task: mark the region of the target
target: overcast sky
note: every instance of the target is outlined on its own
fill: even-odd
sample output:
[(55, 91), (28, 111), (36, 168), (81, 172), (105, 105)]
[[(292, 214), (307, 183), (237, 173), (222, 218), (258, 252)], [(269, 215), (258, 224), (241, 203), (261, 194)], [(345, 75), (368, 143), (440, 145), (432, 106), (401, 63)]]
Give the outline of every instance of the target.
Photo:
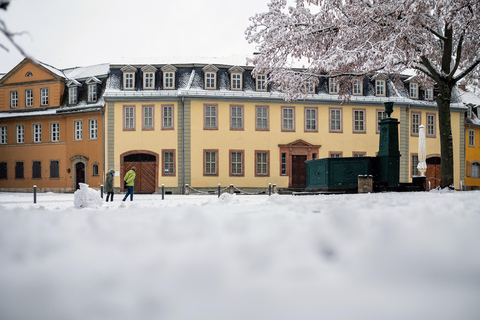
[[(249, 18), (257, 13), (268, 11), (269, 0), (139, 0), (12, 0), (8, 10), (0, 10), (0, 18), (4, 20), (10, 30), (16, 32), (25, 31), (29, 33), (15, 38), (27, 53), (36, 59), (59, 68), (64, 68), (110, 62), (119, 62), (123, 58), (154, 57), (223, 57), (233, 55), (251, 55), (255, 49), (255, 45), (249, 45), (245, 39), (244, 31), (250, 23)], [(0, 72), (8, 72), (24, 58), (10, 43), (0, 34), (0, 43), (8, 47), (9, 53), (0, 48)]]

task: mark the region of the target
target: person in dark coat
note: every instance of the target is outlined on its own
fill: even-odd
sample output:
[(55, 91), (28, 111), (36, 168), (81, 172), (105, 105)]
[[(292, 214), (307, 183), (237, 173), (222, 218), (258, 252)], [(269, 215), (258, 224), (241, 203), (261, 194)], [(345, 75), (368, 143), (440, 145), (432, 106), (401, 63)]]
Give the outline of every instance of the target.
[(106, 202), (108, 202), (110, 196), (110, 201), (114, 202), (113, 201), (113, 194), (114, 196), (113, 187), (114, 173), (115, 173), (114, 169), (110, 169), (107, 173), (106, 175), (105, 192), (107, 193)]

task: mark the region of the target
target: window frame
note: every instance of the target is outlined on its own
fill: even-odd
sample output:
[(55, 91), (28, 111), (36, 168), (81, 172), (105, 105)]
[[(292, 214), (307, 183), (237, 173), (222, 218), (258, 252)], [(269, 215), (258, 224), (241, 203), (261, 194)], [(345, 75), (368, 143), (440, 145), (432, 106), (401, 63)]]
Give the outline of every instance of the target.
[(8, 126), (6, 125), (1, 125), (0, 128), (0, 144), (8, 144)]
[[(304, 131), (307, 132), (313, 132), (315, 133), (319, 131), (318, 120), (318, 107), (304, 107)], [(314, 129), (308, 129), (308, 121), (313, 121), (314, 121), (315, 127)], [(308, 119), (308, 115), (309, 111), (314, 111), (315, 117), (313, 120), (312, 119)]]
[[(175, 119), (174, 114), (175, 106), (172, 104), (165, 104), (163, 105), (162, 106), (162, 130), (174, 130), (175, 124)], [(166, 126), (166, 122), (167, 120), (167, 123), (170, 118), (171, 126)], [(171, 113), (171, 115), (168, 114)]]
[(230, 74), (231, 86), (231, 90), (234, 91), (242, 91), (243, 89), (243, 74), (239, 72), (233, 72)]
[[(295, 132), (295, 120), (296, 122), (295, 115), (295, 106), (282, 106), (281, 109), (281, 131), (284, 132)], [(292, 110), (292, 118), (289, 118), (285, 117), (285, 113), (283, 112), (290, 109)], [(286, 129), (285, 125), (285, 121), (291, 121), (292, 126), (291, 128), (287, 127)]]
[[(40, 160), (32, 160), (32, 180), (41, 180), (42, 178), (42, 161)], [(37, 163), (37, 167), (36, 165)]]
[(123, 73), (123, 90), (134, 90), (135, 88), (135, 72), (131, 71), (126, 71), (124, 72)]
[[(98, 138), (98, 118), (90, 118), (89, 120), (88, 118), (89, 140), (97, 140)], [(94, 122), (95, 126), (91, 126)]]
[(337, 80), (337, 79), (332, 77), (328, 79), (329, 94), (339, 94), (339, 84)]
[[(15, 164), (15, 179), (25, 179), (25, 166), (24, 161), (16, 161)], [(19, 174), (20, 164), (21, 166), (21, 175)]]
[(155, 89), (155, 72), (153, 71), (144, 71), (143, 74), (143, 89), (146, 90), (151, 90)]
[[(436, 127), (437, 129), (436, 120), (436, 114), (434, 113), (426, 113), (426, 121), (427, 125), (426, 132), (426, 137), (429, 138), (436, 138)], [(432, 119), (433, 117), (433, 124), (430, 124), (429, 122), (431, 117)], [(432, 131), (430, 129), (433, 125), (433, 133), (429, 133)]]
[[(25, 108), (29, 108), (34, 107), (34, 90), (32, 89), (25, 89)], [(28, 94), (31, 93), (31, 96)]]
[(78, 119), (73, 121), (74, 128), (73, 133), (73, 140), (76, 141), (82, 141), (83, 139), (83, 121), (82, 119)]
[[(477, 161), (475, 161), (470, 164), (471, 168), (471, 171), (470, 178), (476, 179), (480, 178), (480, 163)], [(476, 168), (475, 170), (473, 169)], [(477, 172), (474, 172), (475, 171)], [(475, 173), (477, 174), (474, 174)]]
[(8, 163), (5, 161), (0, 161), (0, 180), (8, 180)]
[[(176, 176), (176, 150), (174, 149), (162, 149), (162, 176)], [(167, 162), (166, 161), (166, 153), (172, 153), (172, 172), (167, 173), (165, 172), (166, 168), (165, 166)]]
[[(343, 108), (333, 107), (329, 107), (329, 121), (328, 125), (329, 129), (329, 133), (343, 133)], [(339, 111), (340, 113), (340, 119), (332, 119), (332, 111)], [(340, 125), (340, 129), (338, 130), (335, 128), (336, 129), (332, 129), (332, 120), (335, 121), (335, 127), (337, 123), (338, 121)]]
[[(204, 130), (218, 130), (219, 123), (218, 114), (218, 104), (204, 104)], [(207, 119), (211, 119), (210, 118), (215, 120), (215, 126), (207, 126)], [(208, 115), (207, 117), (207, 109), (211, 108), (212, 106), (215, 110), (214, 115)]]
[(343, 158), (343, 151), (329, 151), (328, 156), (328, 158)]
[(216, 82), (217, 72), (210, 71), (206, 71), (205, 74), (205, 90), (216, 90)]
[[(352, 133), (357, 134), (366, 134), (367, 128), (367, 123), (366, 108), (353, 108), (352, 111)], [(356, 118), (356, 114), (357, 112), (361, 112), (363, 116), (363, 120), (357, 120)], [(356, 126), (357, 122), (362, 124), (363, 128), (361, 129), (356, 129)]]
[(256, 76), (256, 86), (255, 84), (256, 91), (262, 92), (266, 92), (267, 90), (267, 86), (266, 84), (267, 80), (267, 76), (264, 74), (260, 74)]
[(33, 123), (32, 125), (33, 127), (32, 134), (33, 140), (32, 138), (33, 143), (41, 143), (42, 141), (42, 124), (40, 123)]
[(164, 82), (163, 80), (164, 89), (170, 90), (175, 89), (175, 72), (171, 71), (164, 71), (163, 76), (164, 74)]
[[(417, 111), (412, 111), (410, 116), (411, 120), (410, 131), (410, 135), (413, 136), (418, 137), (419, 135), (419, 127), (421, 124), (421, 116), (422, 116), (421, 112)], [(418, 123), (416, 123), (415, 124), (414, 119), (417, 115), (418, 117)]]
[(49, 87), (42, 87), (44, 88), (40, 88), (40, 105), (43, 106), (48, 106), (50, 101), (49, 98)]
[(95, 161), (92, 165), (92, 177), (96, 177), (99, 176), (99, 164), (96, 162)]
[[(229, 150), (229, 176), (232, 177), (244, 177), (245, 175), (245, 151), (243, 150), (231, 150), (233, 149)], [(234, 173), (233, 171), (234, 167), (233, 158), (233, 154), (240, 155), (240, 164), (238, 164), (238, 160), (236, 163), (235, 161), (235, 167), (240, 168), (241, 172), (239, 173)]]
[[(352, 85), (352, 95), (357, 96), (362, 96), (363, 94), (363, 80), (359, 79), (354, 79)], [(359, 88), (359, 92), (355, 89), (358, 88)]]
[[(152, 103), (147, 105), (142, 105), (142, 131), (153, 131), (155, 128), (155, 107)], [(151, 115), (147, 116), (147, 110), (151, 110)], [(148, 119), (149, 124), (151, 121), (151, 126), (147, 126), (147, 119)]]
[(69, 105), (73, 105), (78, 103), (78, 86), (70, 86), (68, 89), (68, 96), (69, 94), (68, 101)]
[[(230, 130), (233, 131), (243, 131), (244, 129), (244, 105), (232, 104), (230, 106)], [(240, 126), (234, 126), (233, 119), (237, 119), (239, 120), (236, 120), (240, 122)], [(241, 113), (239, 117), (238, 115), (234, 116), (234, 110), (240, 110)]]
[(412, 99), (418, 99), (419, 97), (419, 84), (416, 82), (410, 82), (409, 85), (409, 97)]
[[(25, 125), (23, 124), (16, 124), (15, 128), (16, 138), (16, 142), (17, 144), (21, 144), (25, 143)], [(19, 131), (21, 127), (21, 132), (19, 132)]]
[[(411, 153), (410, 160), (410, 177), (412, 178), (419, 175), (418, 166), (418, 153)], [(414, 160), (415, 158), (415, 162)]]
[(473, 129), (469, 129), (468, 136), (468, 147), (475, 147), (475, 130)]
[[(382, 119), (386, 119), (388, 117), (385, 111), (385, 109), (376, 109), (376, 122), (377, 124), (376, 129), (376, 133), (379, 134), (380, 132), (380, 122)], [(380, 115), (381, 112), (383, 116), (381, 117), (380, 117), (379, 113)]]
[[(136, 131), (136, 105), (123, 105), (123, 131)], [(132, 125), (132, 127), (128, 127), (127, 124), (127, 119), (131, 119)], [(130, 110), (131, 108), (132, 113), (131, 117), (127, 117), (127, 110)]]
[(280, 152), (280, 176), (287, 176), (288, 174), (288, 157), (286, 152), (282, 152), (281, 154)]
[(431, 86), (427, 87), (424, 91), (425, 91), (425, 100), (429, 100), (430, 101), (434, 100), (433, 95), (434, 89), (433, 91), (433, 86)]
[[(49, 179), (59, 179), (60, 177), (60, 161), (58, 160), (50, 160), (49, 173)], [(53, 176), (53, 172), (54, 174), (55, 172), (53, 169), (52, 171), (52, 166), (55, 161), (57, 164), (56, 170), (57, 170), (57, 176)]]
[(87, 89), (87, 102), (90, 103), (96, 103), (98, 98), (98, 91), (97, 84), (95, 83), (91, 84), (88, 84)]
[(18, 90), (10, 90), (10, 109), (17, 109), (19, 106), (19, 97)]
[(59, 142), (60, 140), (60, 123), (58, 122), (51, 122), (50, 125), (50, 142)]
[[(386, 80), (384, 79), (375, 79), (375, 96), (381, 97), (385, 97), (386, 95)], [(381, 89), (380, 91), (379, 93), (379, 89)]]
[[(270, 175), (270, 150), (256, 150), (254, 151), (255, 157), (255, 177), (269, 177)], [(266, 164), (265, 162), (266, 168), (265, 173), (260, 173), (258, 169), (258, 166), (264, 162), (260, 163), (258, 157), (259, 154), (265, 154), (266, 156)]]
[[(219, 174), (219, 162), (218, 164), (219, 153), (218, 149), (204, 149), (203, 152), (203, 176), (218, 176)], [(207, 153), (211, 154), (214, 153), (215, 158), (213, 164), (214, 162), (215, 168), (215, 172), (213, 173), (209, 172), (208, 174), (207, 171)], [(211, 163), (213, 162), (208, 162)]]
[[(269, 105), (256, 105), (255, 108), (255, 130), (258, 131), (269, 131), (269, 117), (270, 119), (269, 110)], [(259, 120), (262, 120), (262, 124), (264, 119), (266, 120), (266, 128), (261, 127), (257, 126), (259, 125)], [(266, 115), (264, 118), (263, 111), (261, 117), (259, 117), (258, 111), (259, 109), (264, 110), (266, 110)]]
[(352, 153), (352, 157), (366, 157), (367, 153), (368, 152), (362, 151), (353, 151)]

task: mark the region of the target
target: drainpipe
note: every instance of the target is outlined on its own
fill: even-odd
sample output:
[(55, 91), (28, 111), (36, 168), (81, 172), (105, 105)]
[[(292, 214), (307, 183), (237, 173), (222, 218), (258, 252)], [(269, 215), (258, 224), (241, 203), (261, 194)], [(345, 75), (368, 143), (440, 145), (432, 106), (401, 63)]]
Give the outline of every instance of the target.
[(181, 96), (182, 110), (182, 180), (181, 193), (184, 194), (185, 178), (185, 137), (184, 139), (185, 130), (184, 125), (185, 127), (185, 116), (184, 114), (185, 110), (184, 105), (184, 101), (185, 99), (183, 95)]
[(102, 116), (103, 125), (102, 128), (102, 135), (103, 145), (102, 147), (103, 151), (103, 170), (102, 179), (103, 183), (101, 184), (105, 185), (105, 116), (104, 109), (102, 109), (101, 108), (100, 113)]

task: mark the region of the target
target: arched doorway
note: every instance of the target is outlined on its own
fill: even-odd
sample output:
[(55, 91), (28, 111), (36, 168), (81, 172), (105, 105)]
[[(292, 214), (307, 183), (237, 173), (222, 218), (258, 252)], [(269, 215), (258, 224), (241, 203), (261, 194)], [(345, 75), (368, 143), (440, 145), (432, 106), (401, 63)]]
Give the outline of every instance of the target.
[(158, 163), (159, 159), (158, 154), (150, 151), (138, 150), (127, 152), (121, 155), (121, 171), (122, 183), (121, 187), (123, 188), (123, 176), (134, 166), (137, 168), (136, 173), (134, 192), (147, 194), (156, 192), (158, 183)]
[(440, 186), (441, 170), (441, 158), (438, 156), (429, 156), (431, 157), (427, 157), (426, 161), (427, 165), (427, 169), (426, 174), (425, 172), (427, 188), (434, 189)]
[(84, 183), (88, 184), (87, 178), (88, 176), (87, 172), (88, 170), (88, 163), (89, 159), (83, 156), (79, 155), (75, 156), (70, 159), (71, 163), (72, 173), (72, 186), (73, 190), (75, 190), (79, 189), (79, 183)]

